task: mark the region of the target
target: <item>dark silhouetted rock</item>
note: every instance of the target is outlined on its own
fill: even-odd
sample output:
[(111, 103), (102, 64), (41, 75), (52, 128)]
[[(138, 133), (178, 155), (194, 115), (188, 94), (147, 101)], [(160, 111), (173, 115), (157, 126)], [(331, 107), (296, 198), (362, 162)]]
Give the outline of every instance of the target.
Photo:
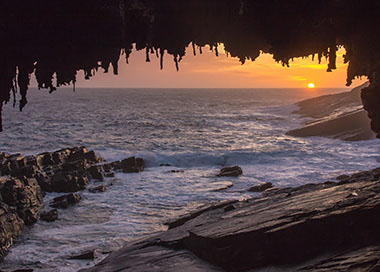
[(89, 173), (93, 179), (102, 180), (104, 179), (104, 170), (102, 166), (96, 165), (94, 165), (90, 167), (89, 166), (88, 171)]
[(268, 189), (273, 187), (272, 183), (268, 182), (263, 184), (262, 184), (251, 187), (248, 191), (251, 192), (262, 192)]
[(54, 208), (58, 208), (65, 209), (72, 205), (76, 204), (80, 202), (81, 198), (80, 194), (76, 193), (72, 193), (70, 194), (69, 194), (54, 198), (50, 206)]
[(121, 161), (121, 168), (124, 173), (136, 173), (144, 170), (144, 163), (143, 159), (139, 158), (131, 157), (132, 158), (128, 158)]
[(104, 192), (106, 191), (106, 187), (105, 185), (102, 185), (92, 188), (89, 189), (89, 192), (93, 193), (97, 193)]
[(236, 177), (242, 175), (243, 173), (242, 169), (238, 166), (234, 166), (232, 167), (228, 167), (222, 168), (220, 172), (217, 176), (220, 177), (225, 177), (227, 176), (232, 177)]
[(52, 209), (49, 211), (45, 211), (40, 214), (40, 219), (47, 222), (52, 222), (57, 220), (58, 218), (58, 210), (56, 209)]

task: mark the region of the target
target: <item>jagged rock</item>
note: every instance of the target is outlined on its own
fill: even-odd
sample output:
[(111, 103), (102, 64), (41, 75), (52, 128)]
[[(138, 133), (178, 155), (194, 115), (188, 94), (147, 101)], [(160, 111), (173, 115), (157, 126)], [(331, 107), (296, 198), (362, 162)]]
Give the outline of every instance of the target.
[(120, 170), (124, 172), (125, 173), (136, 173), (144, 170), (144, 161), (142, 158), (130, 157), (121, 161), (117, 161), (104, 165), (106, 166), (116, 170)]
[(0, 177), (0, 261), (3, 259), (8, 249), (13, 244), (13, 239), (20, 235), (22, 232), (24, 225), (31, 225), (37, 221), (39, 211), (41, 210), (43, 205), (42, 200), (42, 192), (39, 185), (35, 179), (21, 179), (10, 177)]
[[(92, 151), (88, 151), (85, 147), (75, 147), (63, 149), (53, 152), (47, 152), (33, 156), (23, 156), (19, 154), (14, 154), (0, 153), (0, 175), (11, 175), (9, 176), (0, 177), (0, 262), (13, 242), (14, 238), (21, 234), (24, 226), (33, 224), (39, 219), (51, 222), (58, 218), (58, 211), (55, 209), (39, 214), (43, 206), (42, 200), (44, 192), (75, 192), (85, 189), (89, 183), (89, 174), (94, 178), (101, 179), (104, 172), (109, 176), (115, 176), (111, 171), (111, 164), (95, 165), (104, 161)], [(79, 202), (81, 198), (79, 194), (68, 194), (54, 199), (50, 206), (57, 208), (66, 208)], [(123, 167), (128, 170), (139, 171), (143, 170), (144, 165), (142, 159), (135, 159), (133, 160), (126, 160), (113, 164), (120, 167), (119, 170)], [(106, 186), (100, 186), (91, 190), (92, 191), (100, 192), (105, 191)]]
[(258, 185), (252, 187), (247, 191), (252, 192), (262, 192), (268, 189), (273, 187), (272, 183), (268, 182), (266, 182), (266, 183)]
[(41, 184), (41, 186), (44, 191), (51, 192), (76, 192), (82, 190), (84, 190), (90, 182), (87, 176), (83, 176), (78, 172), (60, 172), (58, 173), (57, 173), (49, 180), (47, 184)]
[(70, 194), (69, 194), (54, 198), (53, 201), (50, 206), (54, 208), (58, 208), (65, 209), (72, 205), (76, 204), (80, 202), (81, 198), (80, 194), (76, 193), (77, 194), (72, 193)]
[(222, 168), (220, 172), (217, 176), (220, 177), (225, 177), (227, 176), (232, 177), (236, 177), (242, 175), (243, 173), (242, 169), (238, 166), (234, 166), (232, 167), (228, 167)]
[(39, 212), (43, 205), (43, 197), (41, 189), (38, 183), (35, 179), (23, 179), (23, 180), (15, 178), (4, 178), (1, 182), (1, 194), (2, 200), (8, 205), (16, 208), (18, 216), (23, 220), (26, 225), (30, 225), (35, 223), (38, 219)]
[(21, 234), (24, 226), (24, 222), (18, 215), (16, 209), (9, 206), (5, 202), (0, 201), (0, 263), (5, 256), (6, 252), (13, 243), (14, 238), (15, 238)]
[(104, 192), (106, 191), (106, 187), (105, 185), (102, 185), (92, 188), (89, 189), (89, 192), (93, 193), (97, 193)]
[(139, 158), (131, 157), (132, 158), (128, 158), (121, 161), (121, 168), (124, 173), (136, 173), (144, 170), (144, 163), (143, 159)]
[(93, 179), (102, 180), (104, 179), (104, 170), (102, 166), (98, 165), (94, 165), (87, 169), (89, 173)]
[(58, 210), (56, 209), (52, 209), (49, 211), (45, 211), (40, 214), (40, 219), (47, 222), (52, 222), (57, 220), (58, 218)]

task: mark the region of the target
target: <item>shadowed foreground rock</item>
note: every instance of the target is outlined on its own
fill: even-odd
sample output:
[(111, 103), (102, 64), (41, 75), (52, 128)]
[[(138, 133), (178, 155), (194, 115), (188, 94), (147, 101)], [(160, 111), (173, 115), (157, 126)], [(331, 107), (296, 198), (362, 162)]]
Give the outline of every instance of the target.
[(278, 190), (265, 197), (234, 203), (225, 202), (210, 208), (203, 209), (182, 220), (167, 231), (151, 237), (133, 242), (111, 255), (95, 267), (84, 271), (177, 271), (182, 268), (186, 271), (245, 271), (256, 268), (275, 267), (289, 271), (351, 271), (355, 269), (359, 271), (378, 271), (380, 239), (380, 222), (377, 218), (380, 211), (380, 183), (379, 178), (380, 168), (360, 174), (360, 180), (352, 178), (344, 184), (329, 182), (322, 184), (311, 184), (296, 188), (286, 188)]

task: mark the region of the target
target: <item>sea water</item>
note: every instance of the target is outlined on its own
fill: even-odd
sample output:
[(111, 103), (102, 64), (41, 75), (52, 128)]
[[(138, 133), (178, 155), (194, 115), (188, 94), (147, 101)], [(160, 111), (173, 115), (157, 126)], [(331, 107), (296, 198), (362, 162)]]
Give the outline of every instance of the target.
[[(4, 131), (0, 135), (0, 150), (12, 153), (33, 154), (67, 147), (82, 146), (92, 149), (108, 161), (134, 156), (143, 157), (147, 166), (144, 172), (133, 174), (117, 173), (115, 177), (106, 179), (107, 192), (92, 195), (86, 190), (82, 192), (83, 200), (78, 205), (59, 212), (60, 219), (52, 223), (40, 222), (25, 230), (24, 235), (16, 240), (0, 269), (32, 268), (36, 271), (76, 271), (81, 268), (91, 266), (106, 256), (108, 252), (119, 248), (128, 241), (166, 229), (163, 223), (207, 203), (225, 199), (244, 199), (257, 196), (246, 189), (266, 181), (282, 187), (329, 180), (341, 174), (378, 167), (380, 150), (377, 140), (350, 142), (318, 137), (296, 138), (284, 135), (287, 131), (300, 126), (303, 120), (292, 113), (296, 108), (295, 103), (303, 99), (343, 91), (336, 89), (307, 90), (303, 89), (79, 89), (74, 93), (69, 89), (61, 89), (53, 94), (33, 89), (28, 94), (28, 104), (23, 112), (19, 112), (10, 105), (5, 106), (3, 115)], [(223, 166), (240, 165), (245, 173), (239, 178), (219, 178), (214, 176)], [(69, 260), (70, 255), (95, 248), (96, 262)], [(44, 200), (47, 205), (51, 199), (61, 194), (48, 193)]]

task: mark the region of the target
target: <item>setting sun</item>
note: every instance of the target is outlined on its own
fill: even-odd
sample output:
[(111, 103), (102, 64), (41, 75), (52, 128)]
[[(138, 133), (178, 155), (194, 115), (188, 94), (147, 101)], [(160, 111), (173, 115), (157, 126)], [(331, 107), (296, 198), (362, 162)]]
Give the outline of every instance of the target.
[(311, 89), (315, 88), (315, 84), (314, 83), (310, 83), (306, 86)]

